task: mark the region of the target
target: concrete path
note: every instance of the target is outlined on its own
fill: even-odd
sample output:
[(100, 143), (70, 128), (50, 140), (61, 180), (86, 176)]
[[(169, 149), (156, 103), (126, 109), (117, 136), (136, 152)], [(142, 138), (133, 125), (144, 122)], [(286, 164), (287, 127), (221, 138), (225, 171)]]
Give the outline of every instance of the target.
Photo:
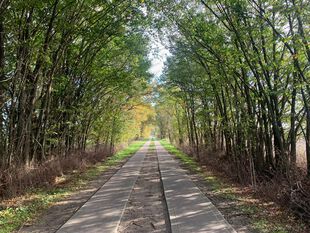
[(105, 233), (116, 232), (123, 212), (133, 187), (139, 175), (144, 158), (149, 146), (149, 142), (147, 142), (125, 165), (86, 202), (56, 233), (87, 233), (85, 232), (94, 233)]
[[(235, 233), (235, 231), (227, 222), (221, 214), (205, 195), (204, 196), (196, 186), (186, 174), (185, 170), (181, 169), (177, 161), (157, 142), (155, 142), (161, 176), (170, 219), (172, 233)], [(88, 232), (93, 233), (106, 233), (117, 232), (121, 219), (134, 186), (139, 176), (142, 165), (149, 147), (149, 141), (114, 175), (56, 232), (59, 233), (84, 233)]]
[(202, 194), (198, 188), (185, 173), (185, 170), (181, 169), (177, 161), (161, 146), (159, 142), (155, 142), (158, 156), (160, 170), (163, 183), (164, 191), (167, 203), (171, 224), (172, 233), (234, 233), (236, 232), (228, 223), (217, 209), (206, 196)]

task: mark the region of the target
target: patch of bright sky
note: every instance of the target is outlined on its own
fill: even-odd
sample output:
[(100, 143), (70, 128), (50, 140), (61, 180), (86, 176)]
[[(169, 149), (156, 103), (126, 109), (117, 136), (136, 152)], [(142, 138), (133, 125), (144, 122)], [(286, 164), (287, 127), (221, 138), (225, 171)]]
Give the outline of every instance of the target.
[[(149, 58), (151, 62), (151, 68), (150, 66), (149, 72), (153, 75), (155, 79), (159, 78), (162, 73), (164, 68), (164, 64), (167, 58), (170, 54), (169, 50), (164, 46), (163, 40), (160, 40), (159, 36), (155, 28), (155, 30), (150, 29), (148, 34), (150, 41), (150, 49)], [(140, 9), (143, 13), (144, 17), (148, 15), (146, 6), (141, 5)]]
[(150, 73), (153, 74), (155, 79), (159, 77), (162, 73), (164, 68), (164, 64), (167, 58), (170, 54), (169, 50), (167, 49), (161, 40), (153, 36), (150, 38), (151, 48), (151, 53), (149, 54), (149, 58), (151, 61), (151, 66), (149, 70)]

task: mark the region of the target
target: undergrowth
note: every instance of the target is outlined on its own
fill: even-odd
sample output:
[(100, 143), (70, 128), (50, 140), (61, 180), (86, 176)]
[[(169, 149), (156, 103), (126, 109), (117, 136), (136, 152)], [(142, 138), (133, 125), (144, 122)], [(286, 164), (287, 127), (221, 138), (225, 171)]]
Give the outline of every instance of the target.
[(146, 141), (138, 141), (133, 143), (125, 149), (108, 158), (104, 161), (98, 163), (88, 168), (84, 171), (73, 171), (72, 173), (58, 177), (59, 183), (49, 188), (31, 189), (24, 193), (26, 194), (11, 199), (0, 202), (0, 233), (8, 233), (19, 229), (24, 224), (32, 221), (38, 217), (40, 213), (41, 213), (56, 202), (68, 196), (88, 183), (110, 167), (117, 164), (137, 151)]

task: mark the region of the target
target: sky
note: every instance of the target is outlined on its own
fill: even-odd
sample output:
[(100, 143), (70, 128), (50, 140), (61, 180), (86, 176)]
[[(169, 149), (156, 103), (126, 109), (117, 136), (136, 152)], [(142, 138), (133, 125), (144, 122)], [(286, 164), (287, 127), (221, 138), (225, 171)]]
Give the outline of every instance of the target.
[(151, 66), (149, 71), (154, 75), (154, 78), (157, 78), (162, 74), (164, 66), (164, 61), (165, 63), (166, 59), (170, 54), (169, 52), (162, 43), (158, 40), (154, 38), (151, 38), (151, 48), (152, 50), (150, 55), (149, 56), (149, 57), (151, 61)]

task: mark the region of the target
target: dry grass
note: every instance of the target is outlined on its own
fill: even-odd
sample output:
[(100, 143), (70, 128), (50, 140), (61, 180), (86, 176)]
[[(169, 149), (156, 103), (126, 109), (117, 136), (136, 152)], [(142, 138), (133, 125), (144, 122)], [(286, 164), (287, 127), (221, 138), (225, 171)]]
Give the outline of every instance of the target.
[(28, 168), (24, 167), (16, 168), (17, 167), (10, 168), (0, 172), (0, 200), (5, 199), (23, 194), (30, 189), (49, 187), (54, 185), (60, 182), (58, 177), (62, 177), (67, 174), (76, 171), (83, 171), (90, 166), (95, 164), (105, 159), (109, 154), (108, 150), (102, 147), (99, 151), (77, 152), (73, 153), (65, 157), (57, 158), (51, 160), (44, 163), (43, 164)]

